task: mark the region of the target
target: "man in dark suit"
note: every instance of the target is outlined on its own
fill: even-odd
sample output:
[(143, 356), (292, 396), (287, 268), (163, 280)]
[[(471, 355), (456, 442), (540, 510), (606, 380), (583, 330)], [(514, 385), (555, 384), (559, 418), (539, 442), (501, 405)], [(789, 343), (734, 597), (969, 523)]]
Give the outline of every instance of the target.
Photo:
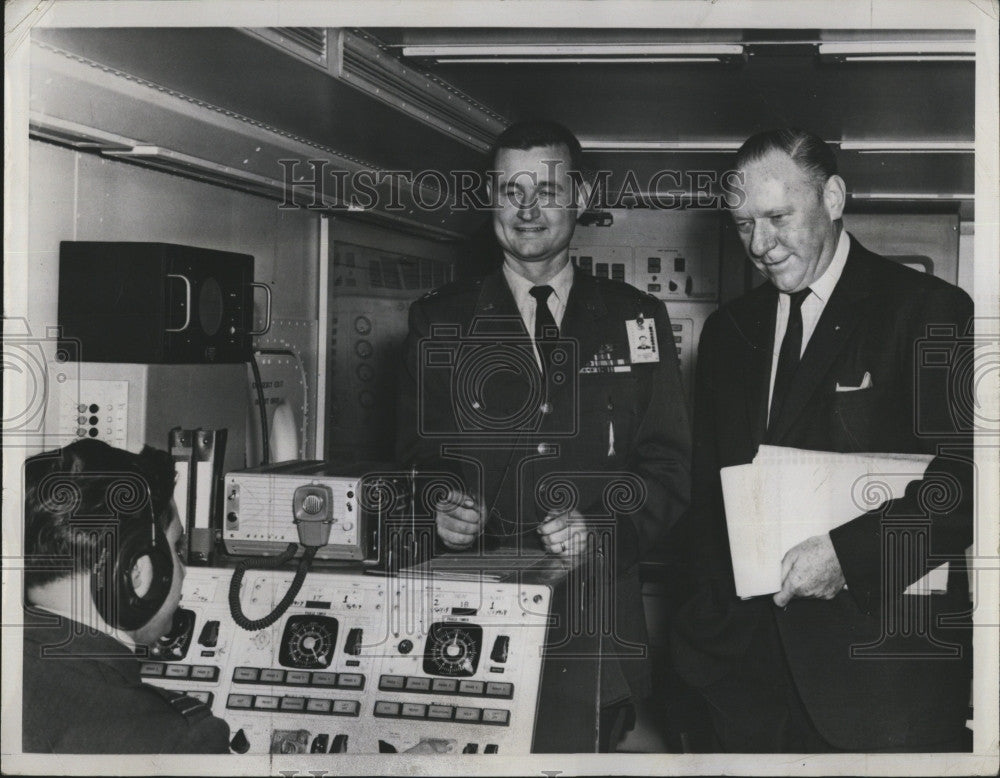
[[(844, 231), (841, 219), (847, 193), (832, 151), (816, 136), (800, 130), (777, 130), (750, 137), (738, 152), (735, 167), (742, 176), (742, 193), (731, 212), (749, 259), (768, 281), (714, 314), (705, 325), (699, 350), (696, 383), (694, 477), (689, 526), (700, 586), (674, 623), (674, 655), (678, 671), (707, 699), (719, 747), (736, 752), (929, 751), (963, 749), (971, 667), (968, 586), (962, 551), (972, 542), (971, 434), (951, 398), (970, 391), (967, 377), (946, 362), (968, 360), (972, 302), (956, 287), (871, 253)], [(812, 537), (788, 550), (781, 563), (782, 589), (773, 595), (740, 601), (735, 594), (731, 558), (750, 550), (729, 548), (719, 470), (751, 462), (761, 444), (838, 452), (891, 452), (935, 455), (923, 478), (910, 484), (903, 498), (890, 500), (823, 535)], [(920, 596), (903, 591), (945, 560), (951, 564), (946, 593)], [(934, 363), (920, 356), (929, 348), (949, 356)]]
[[(553, 555), (576, 567), (598, 548), (609, 571), (611, 621), (614, 631), (603, 641), (611, 653), (624, 646), (633, 657), (601, 663), (600, 706), (605, 711), (648, 695), (650, 682), (644, 659), (646, 634), (638, 572), (639, 557), (679, 516), (688, 503), (690, 436), (669, 319), (662, 303), (626, 284), (581, 273), (570, 264), (568, 250), (586, 191), (573, 173), (581, 170), (581, 147), (571, 132), (552, 122), (527, 122), (514, 125), (499, 137), (491, 158), (496, 175), (490, 181), (494, 230), (504, 255), (503, 266), (484, 278), (455, 282), (429, 294), (412, 305), (400, 397), (398, 459), (421, 470), (452, 472), (458, 481), (448, 498), (435, 504), (434, 517), (438, 550)], [(604, 724), (603, 747), (614, 748), (614, 724)]]
[(147, 447), (138, 455), (86, 439), (30, 459), (26, 465), (25, 548), (25, 586), (28, 605), (24, 630), (22, 739), (24, 752), (67, 753), (229, 753), (228, 724), (212, 715), (207, 705), (187, 695), (167, 691), (142, 683), (136, 649), (145, 649), (170, 630), (180, 599), (184, 570), (176, 551), (184, 536), (173, 501), (174, 464), (168, 453)]

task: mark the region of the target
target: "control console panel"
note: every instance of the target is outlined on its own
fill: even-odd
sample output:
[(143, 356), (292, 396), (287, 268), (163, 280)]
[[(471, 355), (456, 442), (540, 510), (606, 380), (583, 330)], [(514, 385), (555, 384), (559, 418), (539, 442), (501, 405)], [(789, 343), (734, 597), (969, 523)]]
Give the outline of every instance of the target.
[[(198, 698), (229, 723), (234, 753), (400, 753), (429, 737), (455, 740), (452, 753), (527, 754), (531, 749), (544, 642), (551, 595), (548, 586), (480, 580), (446, 580), (436, 577), (381, 577), (352, 573), (309, 573), (297, 599), (273, 626), (253, 633), (240, 628), (229, 615), (228, 593), (232, 570), (212, 568), (189, 568), (172, 631), (152, 646), (141, 670), (144, 681)], [(243, 610), (250, 619), (266, 615), (286, 592), (295, 574), (289, 571), (248, 571), (240, 591)]]

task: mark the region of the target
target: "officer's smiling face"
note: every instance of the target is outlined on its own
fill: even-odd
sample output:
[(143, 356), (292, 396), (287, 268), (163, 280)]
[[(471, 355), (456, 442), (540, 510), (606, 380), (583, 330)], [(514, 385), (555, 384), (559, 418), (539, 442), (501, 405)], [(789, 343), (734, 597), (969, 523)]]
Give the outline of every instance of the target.
[(495, 167), (497, 172), (495, 200), (498, 208), (494, 213), (493, 222), (495, 234), (503, 250), (506, 260), (522, 267), (547, 263), (560, 267), (568, 257), (568, 248), (574, 232), (579, 204), (570, 174), (571, 167), (570, 152), (563, 144), (526, 149), (501, 149), (497, 155)]

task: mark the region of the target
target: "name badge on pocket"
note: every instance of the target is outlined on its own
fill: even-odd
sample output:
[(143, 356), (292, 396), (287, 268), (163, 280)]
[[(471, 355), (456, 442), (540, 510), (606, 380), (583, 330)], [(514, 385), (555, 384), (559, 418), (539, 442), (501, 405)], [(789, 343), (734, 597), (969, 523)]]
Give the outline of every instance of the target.
[(659, 361), (659, 346), (656, 335), (655, 322), (652, 318), (640, 317), (636, 319), (625, 321), (629, 344), (630, 356), (631, 363), (654, 363)]

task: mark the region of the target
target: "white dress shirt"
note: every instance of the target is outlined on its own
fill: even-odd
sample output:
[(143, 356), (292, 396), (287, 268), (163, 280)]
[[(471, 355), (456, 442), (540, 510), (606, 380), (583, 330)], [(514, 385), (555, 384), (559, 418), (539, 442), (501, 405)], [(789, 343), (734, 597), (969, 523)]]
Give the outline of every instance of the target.
[[(529, 292), (536, 284), (518, 273), (512, 266), (505, 262), (503, 266), (503, 272), (529, 336), (534, 337), (536, 312), (536, 300)], [(574, 269), (571, 262), (567, 262), (565, 266), (552, 278), (546, 283), (553, 288), (553, 293), (548, 296), (547, 304), (557, 326), (561, 327), (573, 281)], [(541, 368), (541, 360), (536, 347), (535, 352), (536, 361)]]
[[(803, 329), (800, 356), (804, 354), (808, 343), (815, 330), (822, 313), (840, 278), (850, 249), (850, 241), (846, 230), (842, 229), (831, 263), (821, 277), (808, 286), (811, 293), (802, 301), (801, 310)], [(782, 291), (778, 296), (778, 306), (776, 319), (768, 401), (768, 425), (771, 404), (781, 345), (787, 328), (790, 308), (790, 296)]]

